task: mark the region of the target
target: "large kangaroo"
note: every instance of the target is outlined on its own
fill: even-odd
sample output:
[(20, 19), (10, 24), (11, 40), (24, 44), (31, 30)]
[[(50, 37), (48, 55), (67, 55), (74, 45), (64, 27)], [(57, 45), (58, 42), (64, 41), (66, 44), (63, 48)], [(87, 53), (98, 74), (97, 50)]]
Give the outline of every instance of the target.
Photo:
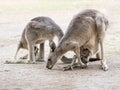
[[(72, 20), (69, 25), (66, 33), (60, 41), (57, 47), (54, 51), (54, 52), (49, 55), (46, 67), (51, 70), (59, 58), (65, 53), (68, 51), (74, 51), (77, 56), (78, 60), (78, 64), (83, 67), (86, 67), (86, 64), (82, 62), (81, 57), (81, 48), (86, 49), (88, 49), (90, 52), (88, 58), (87, 57), (87, 62), (92, 55), (96, 54), (96, 56), (100, 59), (101, 59), (102, 69), (106, 71), (107, 69), (108, 71), (108, 65), (107, 67), (106, 61), (104, 57), (103, 42), (106, 30), (107, 30), (108, 22), (108, 21), (101, 12), (100, 12), (96, 10), (89, 9), (85, 10), (76, 15)], [(72, 69), (74, 62), (75, 59), (74, 59), (71, 64), (72, 65), (69, 65)], [(99, 44), (101, 50), (99, 51)], [(100, 52), (101, 51), (101, 58), (100, 56)]]
[(18, 46), (18, 48), (15, 56), (15, 58), (20, 48), (28, 49), (28, 62), (35, 62), (35, 55), (37, 51), (36, 52), (37, 47), (34, 45), (39, 44), (40, 44), (40, 48), (38, 58), (39, 59), (42, 61), (44, 60), (44, 42), (47, 40), (49, 40), (49, 44), (52, 50), (54, 50), (55, 44), (53, 41), (53, 39), (56, 35), (60, 41), (61, 37), (62, 39), (63, 33), (61, 29), (53, 20), (48, 17), (37, 17), (35, 18), (34, 18), (28, 23), (23, 32), (22, 35), (20, 42)]

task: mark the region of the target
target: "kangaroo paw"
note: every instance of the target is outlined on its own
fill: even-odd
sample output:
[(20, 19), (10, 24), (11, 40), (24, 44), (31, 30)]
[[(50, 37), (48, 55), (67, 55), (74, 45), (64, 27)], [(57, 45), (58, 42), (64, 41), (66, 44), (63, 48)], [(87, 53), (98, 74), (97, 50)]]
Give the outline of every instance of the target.
[(72, 64), (74, 65), (69, 65), (63, 68), (63, 71), (72, 70), (73, 70), (73, 69), (78, 67), (78, 64), (76, 63)]
[(64, 66), (63, 71), (72, 70), (73, 70), (73, 66), (71, 65), (69, 65), (65, 67)]
[(43, 59), (38, 58), (37, 57), (36, 62), (45, 62), (45, 60)]

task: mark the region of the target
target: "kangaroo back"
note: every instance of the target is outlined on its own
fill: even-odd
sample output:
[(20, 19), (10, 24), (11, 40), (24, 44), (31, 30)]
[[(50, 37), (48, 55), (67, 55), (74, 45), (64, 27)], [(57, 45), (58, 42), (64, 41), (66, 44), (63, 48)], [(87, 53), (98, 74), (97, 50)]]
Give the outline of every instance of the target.
[(103, 40), (105, 35), (105, 31), (107, 30), (108, 25), (108, 21), (104, 16), (99, 14), (99, 15), (96, 16), (95, 20), (96, 24), (96, 28), (98, 36), (99, 41), (100, 40)]

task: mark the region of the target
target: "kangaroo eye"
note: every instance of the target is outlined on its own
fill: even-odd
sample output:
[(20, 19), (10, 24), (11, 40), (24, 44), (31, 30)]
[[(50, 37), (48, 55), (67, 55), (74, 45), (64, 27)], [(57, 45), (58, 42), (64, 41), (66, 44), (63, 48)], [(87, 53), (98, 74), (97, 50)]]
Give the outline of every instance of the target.
[(48, 59), (48, 61), (51, 61), (51, 59)]

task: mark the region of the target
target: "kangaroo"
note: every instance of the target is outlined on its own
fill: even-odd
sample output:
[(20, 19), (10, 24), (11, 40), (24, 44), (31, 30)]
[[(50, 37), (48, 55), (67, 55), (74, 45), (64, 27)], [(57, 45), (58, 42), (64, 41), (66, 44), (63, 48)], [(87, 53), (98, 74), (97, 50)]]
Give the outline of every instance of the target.
[[(53, 31), (52, 30), (50, 31), (51, 33), (51, 38), (53, 33), (54, 36), (53, 37), (56, 35), (60, 38), (59, 39), (63, 36), (63, 33), (59, 26), (51, 19), (47, 17), (36, 17), (32, 19), (31, 22), (33, 21), (34, 23), (34, 21), (42, 23), (40, 22), (43, 22), (45, 24), (47, 22), (53, 24), (51, 26), (52, 28), (49, 28), (52, 29), (53, 27)], [(25, 27), (24, 31), (23, 31), (21, 39), (18, 46), (17, 51), (14, 58), (16, 59), (17, 54), (20, 49), (20, 48), (27, 49), (28, 49), (27, 41), (26, 40), (25, 35), (27, 27)], [(41, 43), (40, 45), (39, 58), (36, 60), (40, 61), (44, 61), (44, 43)], [(53, 40), (50, 40), (50, 43), (49, 43), (51, 50), (54, 50), (55, 46), (55, 42), (54, 44)], [(34, 51), (35, 57), (38, 53), (38, 49), (35, 45), (34, 47)], [(26, 56), (22, 57), (22, 59), (26, 59), (28, 55), (24, 55)], [(44, 25), (42, 26), (45, 28), (44, 26), (46, 25)], [(36, 24), (38, 24), (37, 22)], [(46, 30), (45, 32), (47, 32)]]
[(37, 53), (38, 48), (34, 45), (39, 44), (41, 45), (39, 46), (40, 48), (38, 56), (38, 60), (43, 61), (44, 59), (44, 42), (47, 40), (49, 40), (49, 45), (52, 50), (54, 49), (55, 45), (54, 41), (53, 40), (53, 39), (56, 35), (60, 41), (61, 37), (62, 39), (63, 33), (61, 29), (51, 18), (47, 17), (40, 16), (42, 17), (37, 17), (32, 19), (26, 26), (22, 34), (22, 36), (20, 42), (18, 46), (17, 53), (16, 51), (15, 58), (20, 48), (28, 49), (28, 62), (35, 62), (35, 56)]
[[(87, 66), (86, 64), (82, 62), (81, 57), (81, 48), (86, 49), (88, 49), (90, 52), (88, 56), (86, 61), (88, 62), (89, 58), (93, 55), (96, 54), (97, 58), (99, 58), (101, 61), (102, 69), (106, 71), (107, 69), (108, 71), (108, 65), (107, 67), (106, 61), (104, 57), (103, 42), (108, 25), (108, 21), (104, 15), (100, 12), (96, 10), (90, 9), (86, 9), (88, 10), (84, 10), (76, 15), (71, 21), (69, 25), (66, 33), (60, 41), (58, 45), (54, 51), (54, 52), (49, 55), (46, 67), (49, 69), (52, 69), (55, 64), (56, 63), (58, 59), (60, 59), (62, 55), (68, 51), (74, 51), (78, 59), (78, 64), (83, 68), (85, 68)], [(69, 66), (72, 70), (75, 60), (75, 58)], [(99, 52), (99, 47), (100, 45), (101, 53)], [(101, 58), (100, 55), (100, 53), (101, 54)]]

